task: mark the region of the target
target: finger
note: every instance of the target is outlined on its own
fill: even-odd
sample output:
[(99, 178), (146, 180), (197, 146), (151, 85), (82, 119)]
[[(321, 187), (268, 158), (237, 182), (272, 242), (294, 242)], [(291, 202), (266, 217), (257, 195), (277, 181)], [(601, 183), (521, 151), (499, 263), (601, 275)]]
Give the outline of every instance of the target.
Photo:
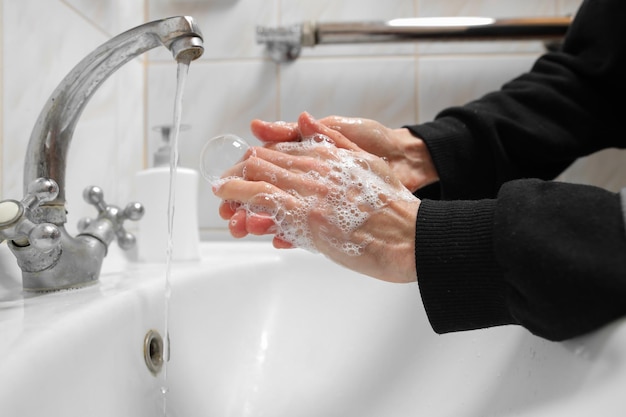
[(358, 133), (364, 130), (370, 131), (371, 129), (376, 128), (380, 125), (379, 123), (369, 119), (359, 118), (354, 118), (339, 116), (328, 116), (317, 121), (318, 122), (334, 130), (342, 132), (346, 137), (350, 137), (350, 133)]
[(303, 112), (298, 119), (298, 126), (302, 137), (312, 136), (316, 134), (321, 134), (331, 139), (337, 147), (352, 150), (361, 150), (358, 146), (347, 138), (337, 130), (335, 130), (315, 120), (312, 116), (305, 112)]
[(377, 142), (382, 141), (384, 134), (382, 125), (367, 119), (357, 118), (350, 118), (338, 116), (328, 116), (318, 122), (333, 130), (339, 131), (340, 133), (358, 146), (364, 146), (360, 143), (357, 143), (359, 139), (364, 138), (376, 137), (373, 142)]
[(258, 213), (254, 214), (249, 214), (246, 218), (246, 228), (247, 232), (254, 235), (258, 235), (273, 234), (276, 230), (274, 218), (270, 214), (266, 213)]
[(262, 181), (248, 181), (238, 178), (226, 180), (220, 188), (215, 191), (216, 196), (224, 200), (232, 200), (247, 205), (247, 209), (255, 213), (275, 213), (281, 210), (293, 210), (299, 206), (295, 197), (284, 191), (272, 184)]
[(309, 196), (313, 195), (324, 196), (329, 192), (324, 182), (319, 180), (322, 178), (326, 178), (330, 171), (329, 166), (319, 161), (311, 161), (307, 170), (302, 172), (295, 172), (291, 170), (284, 169), (262, 159), (254, 160), (246, 167), (246, 179), (252, 181), (262, 181), (270, 183), (282, 190), (290, 193), (294, 192), (301, 196)]
[(273, 239), (273, 246), (278, 249), (290, 249), (294, 247), (293, 244), (290, 243), (281, 239), (281, 238), (275, 236)]
[[(231, 235), (236, 238), (242, 238), (249, 234), (258, 235), (270, 234), (274, 233), (276, 229), (274, 219), (269, 213), (248, 213), (246, 209), (241, 207), (234, 212), (230, 204), (223, 204), (222, 206), (229, 207), (224, 211), (231, 213), (228, 217), (221, 216), (229, 221), (228, 226)], [(221, 212), (222, 207), (220, 207)]]
[(268, 122), (256, 119), (251, 122), (250, 128), (255, 137), (264, 142), (272, 143), (277, 142), (296, 141), (300, 139), (300, 134), (296, 124), (295, 123), (279, 122)]
[[(316, 169), (320, 166), (319, 157), (319, 153), (313, 153), (310, 150), (303, 147), (295, 147), (283, 148), (279, 151), (271, 148), (261, 147), (251, 147), (246, 153), (242, 160), (225, 171), (222, 175), (222, 179), (226, 179), (232, 177), (236, 177), (250, 179), (248, 170), (261, 160), (265, 160), (277, 166), (286, 170), (300, 172), (308, 172)], [(312, 153), (312, 157), (306, 156)]]
[(307, 150), (304, 148), (300, 147), (300, 149), (288, 147), (290, 148), (280, 148), (280, 150), (276, 150), (271, 148), (256, 148), (255, 156), (286, 170), (298, 172), (308, 172), (316, 168), (319, 164), (319, 158), (316, 154), (312, 157), (306, 156)]
[(240, 204), (236, 202), (232, 201), (222, 201), (219, 207), (219, 214), (221, 218), (225, 220), (229, 220), (237, 211), (240, 206)]
[(232, 215), (229, 221), (228, 226), (230, 232), (233, 237), (237, 238), (241, 238), (245, 237), (248, 233), (246, 222), (247, 220), (247, 214), (245, 210), (241, 209)]

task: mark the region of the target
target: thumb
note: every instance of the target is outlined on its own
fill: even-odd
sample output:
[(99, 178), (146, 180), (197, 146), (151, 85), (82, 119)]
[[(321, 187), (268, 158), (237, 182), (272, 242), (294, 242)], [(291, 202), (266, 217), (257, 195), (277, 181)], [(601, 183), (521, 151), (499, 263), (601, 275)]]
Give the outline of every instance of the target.
[(326, 136), (332, 140), (337, 147), (352, 150), (360, 150), (360, 148), (338, 131), (332, 129), (317, 121), (307, 112), (302, 112), (298, 119), (298, 127), (300, 131), (300, 135), (303, 137), (308, 137), (317, 134), (321, 134)]
[(295, 141), (299, 139), (300, 135), (298, 128), (295, 123), (275, 122), (268, 122), (256, 119), (251, 122), (250, 127), (253, 135), (263, 142), (268, 143), (282, 142)]

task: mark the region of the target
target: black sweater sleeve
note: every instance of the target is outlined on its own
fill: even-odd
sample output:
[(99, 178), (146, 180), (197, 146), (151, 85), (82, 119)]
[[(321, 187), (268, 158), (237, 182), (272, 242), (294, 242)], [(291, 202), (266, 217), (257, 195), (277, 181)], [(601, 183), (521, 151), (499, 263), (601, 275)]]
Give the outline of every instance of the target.
[(623, 120), (625, 111), (626, 77), (626, 2), (618, 0), (589, 0), (584, 2), (566, 37), (561, 51), (547, 54), (538, 59), (531, 71), (505, 84), (502, 89), (464, 106), (445, 109), (434, 122), (407, 127), (424, 140), (432, 156), (440, 177), (441, 199), (472, 199), (494, 197), (504, 182), (519, 178), (553, 179), (577, 158), (608, 147), (626, 148)]
[(443, 201), (423, 200), (419, 210), (416, 235), (416, 258), (419, 287), (429, 319), (435, 331), (441, 333), (507, 324), (521, 324), (535, 334), (551, 340), (562, 340), (588, 332), (626, 314), (626, 237), (619, 195), (596, 187), (536, 180), (519, 180), (504, 184), (496, 199), (469, 201)]
[[(626, 147), (626, 136), (622, 123), (626, 93), (626, 2), (619, 0), (587, 0), (583, 4), (566, 38), (562, 52), (548, 54), (539, 59), (531, 71), (505, 85), (502, 89), (467, 105), (446, 110), (433, 122), (409, 128), (428, 145), (440, 177), (440, 200), (423, 200), (419, 210), (416, 231), (416, 264), (421, 296), (433, 328), (439, 333), (506, 324), (520, 324), (542, 337), (558, 340), (580, 335), (626, 314), (626, 236), (619, 195), (595, 187), (544, 181), (553, 178), (578, 157), (609, 147)], [(522, 179), (534, 176), (542, 180)]]

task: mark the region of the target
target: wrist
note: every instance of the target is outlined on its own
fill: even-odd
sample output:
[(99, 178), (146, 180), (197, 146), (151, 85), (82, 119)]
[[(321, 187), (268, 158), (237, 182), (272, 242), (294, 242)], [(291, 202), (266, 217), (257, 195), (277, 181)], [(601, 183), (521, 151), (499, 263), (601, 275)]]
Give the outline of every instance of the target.
[(427, 146), (425, 142), (420, 137), (415, 135), (407, 128), (393, 129), (393, 134), (401, 152), (404, 156), (405, 162), (409, 168), (415, 175), (416, 183), (408, 188), (413, 192), (425, 186), (439, 181), (439, 176)]
[[(378, 226), (371, 242), (366, 248), (364, 256), (372, 262), (370, 267), (360, 271), (366, 274), (385, 281), (399, 283), (408, 283), (417, 281), (415, 253), (415, 244), (417, 217), (421, 201), (416, 198), (410, 201), (393, 201), (383, 210), (374, 214), (372, 219)], [(360, 264), (366, 267), (367, 261)]]

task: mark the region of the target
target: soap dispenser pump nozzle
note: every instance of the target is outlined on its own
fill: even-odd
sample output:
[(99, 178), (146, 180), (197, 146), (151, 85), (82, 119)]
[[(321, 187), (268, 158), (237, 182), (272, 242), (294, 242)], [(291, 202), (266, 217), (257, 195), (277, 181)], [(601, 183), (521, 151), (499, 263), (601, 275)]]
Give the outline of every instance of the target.
[[(172, 125), (159, 125), (161, 126), (156, 126), (152, 129), (161, 133), (161, 144), (153, 156), (153, 166), (158, 167), (169, 166), (171, 157), (171, 149), (170, 140), (173, 127)], [(189, 125), (180, 125), (180, 131), (184, 131), (189, 129)]]

